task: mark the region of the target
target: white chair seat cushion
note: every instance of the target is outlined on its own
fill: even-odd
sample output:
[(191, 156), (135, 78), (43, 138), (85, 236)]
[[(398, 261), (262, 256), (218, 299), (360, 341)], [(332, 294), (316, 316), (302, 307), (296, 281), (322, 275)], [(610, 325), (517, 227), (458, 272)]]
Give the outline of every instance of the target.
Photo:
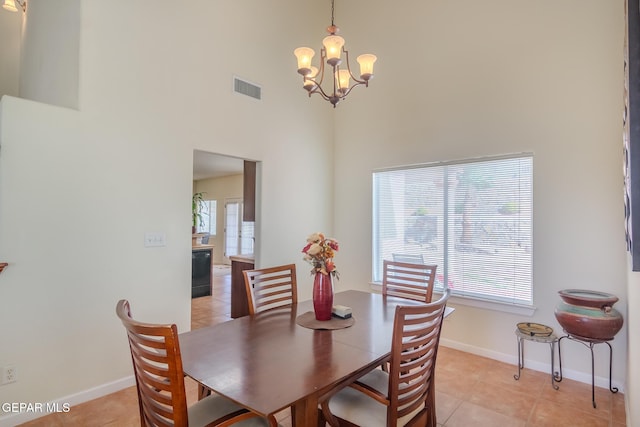
[[(216, 394), (212, 394), (192, 405), (188, 409), (189, 427), (202, 427), (219, 418), (225, 415), (236, 411), (243, 408), (237, 405), (229, 399)], [(254, 417), (233, 425), (240, 427), (264, 427), (268, 426), (267, 419), (260, 417)]]
[[(347, 420), (360, 426), (372, 427), (379, 426), (386, 426), (387, 418), (387, 407), (361, 392), (350, 387), (347, 387), (342, 390), (330, 398), (329, 403), (329, 407), (332, 414), (343, 419)], [(387, 396), (389, 378), (388, 373), (378, 369), (376, 369), (362, 377), (357, 381), (367, 384)], [(402, 426), (423, 408), (419, 408), (398, 420), (398, 426)]]

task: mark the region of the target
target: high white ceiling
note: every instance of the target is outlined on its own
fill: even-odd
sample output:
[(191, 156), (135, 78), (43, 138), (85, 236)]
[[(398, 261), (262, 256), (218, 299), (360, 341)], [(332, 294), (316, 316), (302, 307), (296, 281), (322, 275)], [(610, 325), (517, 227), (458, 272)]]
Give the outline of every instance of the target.
[(196, 150), (194, 150), (193, 159), (193, 180), (198, 180), (203, 179), (220, 177), (230, 175), (243, 174), (244, 160), (239, 158), (232, 157)]

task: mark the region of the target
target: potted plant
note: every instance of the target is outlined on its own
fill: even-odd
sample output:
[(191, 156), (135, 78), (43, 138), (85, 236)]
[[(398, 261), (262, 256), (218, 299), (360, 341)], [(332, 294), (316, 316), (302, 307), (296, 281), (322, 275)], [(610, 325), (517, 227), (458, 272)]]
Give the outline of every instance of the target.
[(202, 212), (204, 208), (204, 192), (195, 192), (192, 197), (192, 234), (196, 234), (196, 229), (198, 225), (203, 225), (203, 221)]

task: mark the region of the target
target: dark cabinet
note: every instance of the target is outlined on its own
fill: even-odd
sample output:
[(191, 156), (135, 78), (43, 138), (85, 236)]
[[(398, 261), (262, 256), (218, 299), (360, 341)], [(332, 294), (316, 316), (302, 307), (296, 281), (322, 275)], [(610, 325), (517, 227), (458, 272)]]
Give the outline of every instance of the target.
[(243, 192), (243, 197), (244, 201), (243, 212), (243, 221), (251, 222), (255, 221), (255, 210), (256, 188), (256, 162), (244, 160)]
[(231, 317), (236, 318), (245, 316), (249, 314), (249, 310), (246, 289), (243, 272), (245, 270), (252, 270), (254, 267), (254, 261), (252, 258), (248, 258), (241, 256), (230, 256), (232, 262), (231, 273)]
[(192, 252), (192, 298), (211, 295), (212, 275), (212, 249), (194, 250)]

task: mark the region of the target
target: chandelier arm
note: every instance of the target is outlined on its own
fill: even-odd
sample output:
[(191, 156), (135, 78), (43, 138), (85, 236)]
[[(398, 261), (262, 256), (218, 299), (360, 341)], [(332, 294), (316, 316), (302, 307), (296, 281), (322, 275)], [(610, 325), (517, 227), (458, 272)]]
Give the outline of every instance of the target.
[(324, 48), (322, 48), (321, 51), (320, 65), (320, 69), (316, 75), (320, 76), (320, 80), (314, 79), (308, 79), (313, 81), (317, 85), (313, 90), (309, 91), (310, 95), (314, 93), (320, 94), (322, 98), (326, 100), (330, 100), (329, 95), (322, 89), (322, 84), (324, 80), (325, 66), (326, 52)]
[(337, 65), (332, 67), (332, 72), (333, 92), (333, 97), (338, 96), (340, 99), (340, 95), (338, 95), (339, 91), (339, 82), (337, 76), (339, 72), (339, 65)]
[[(351, 79), (352, 79), (359, 84), (366, 84), (368, 87), (368, 82), (367, 82), (356, 77), (352, 72), (350, 66), (349, 53), (343, 46), (342, 50), (345, 54), (346, 61), (347, 65), (347, 69), (350, 75)], [(350, 88), (352, 88), (357, 85), (354, 85)]]
[(344, 99), (351, 91), (354, 88), (361, 85), (366, 84), (366, 82), (362, 81), (364, 82), (358, 82), (354, 84), (345, 91), (343, 95), (341, 95), (341, 99)]
[(320, 85), (316, 85), (316, 88), (309, 92), (309, 95), (314, 94), (319, 94), (322, 98), (326, 100), (330, 100), (330, 99), (329, 95), (326, 94)]
[(320, 74), (320, 80), (316, 82), (318, 83), (316, 84), (320, 85), (323, 83), (324, 79), (325, 68), (326, 52), (326, 51), (324, 47), (322, 47), (320, 53), (321, 51), (320, 64), (320, 69), (318, 73), (316, 75)]

